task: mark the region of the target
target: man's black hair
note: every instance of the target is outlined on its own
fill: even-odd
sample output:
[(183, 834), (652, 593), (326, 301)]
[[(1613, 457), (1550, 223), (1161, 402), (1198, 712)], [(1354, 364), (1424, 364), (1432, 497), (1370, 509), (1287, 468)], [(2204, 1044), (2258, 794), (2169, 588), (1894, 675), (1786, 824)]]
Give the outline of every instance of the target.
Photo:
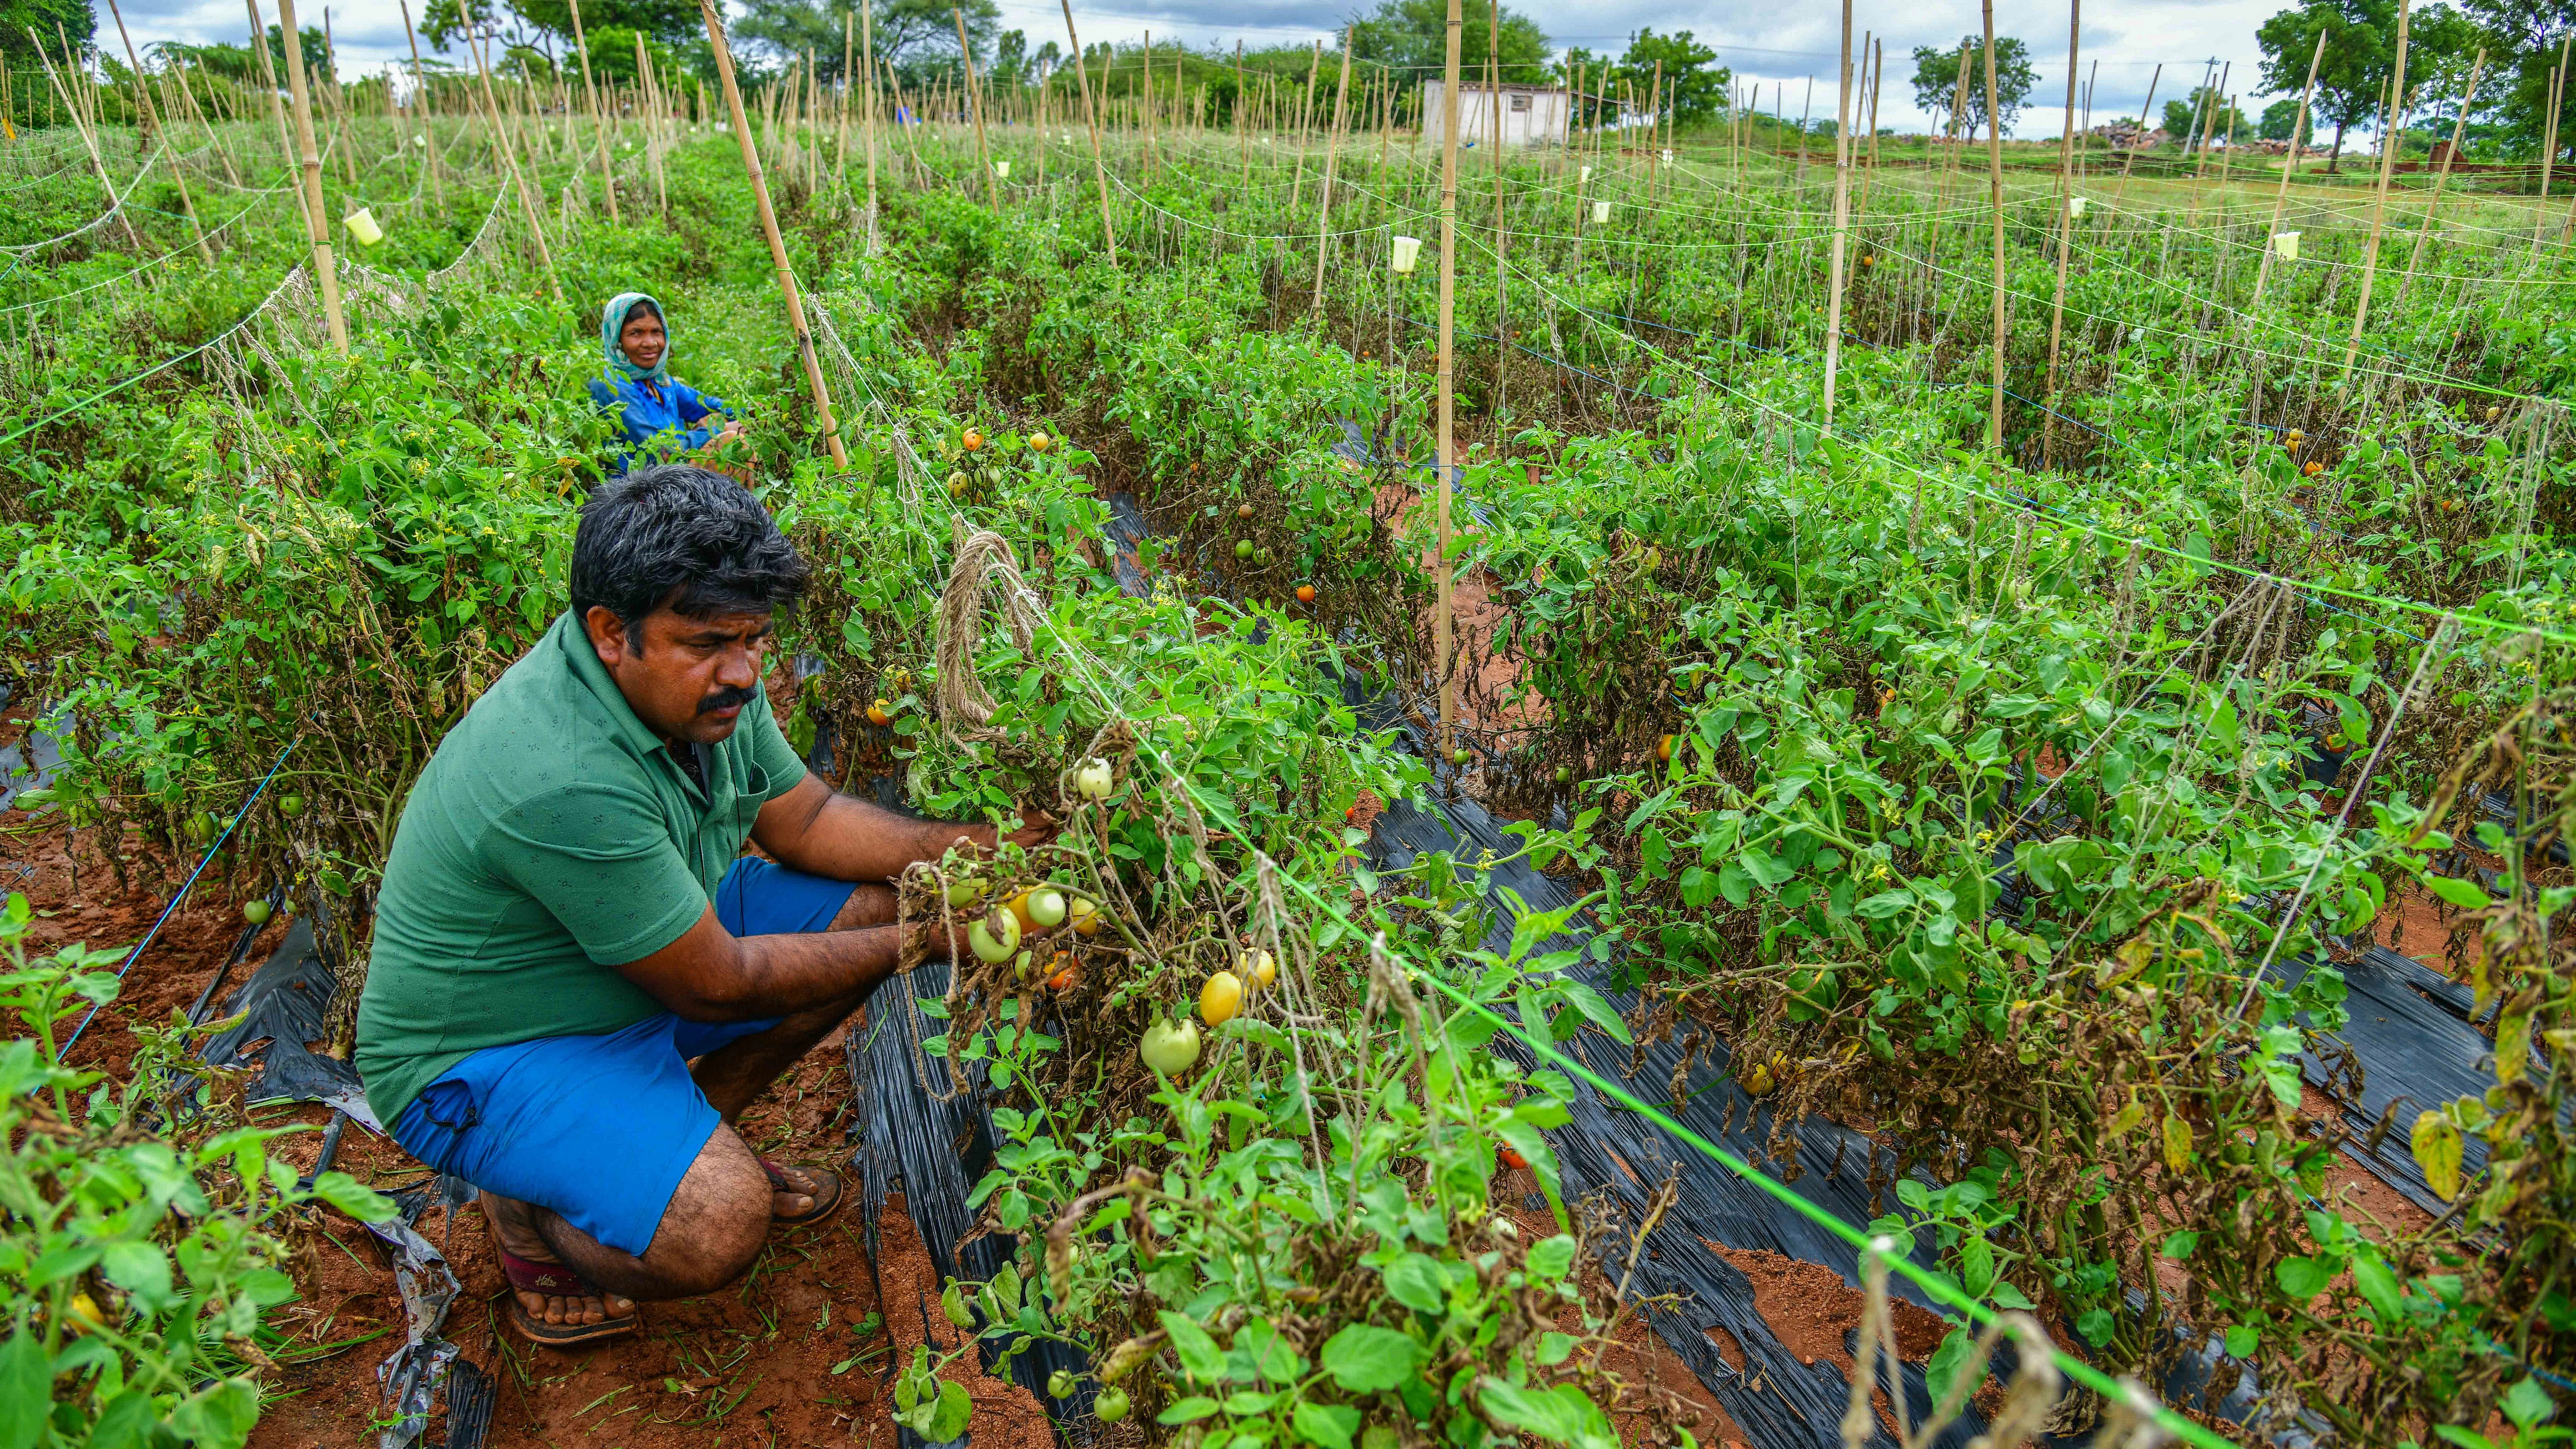
[(662, 607), (696, 620), (733, 613), (787, 610), (803, 594), (811, 574), (759, 501), (735, 478), (695, 466), (675, 463), (642, 467), (595, 489), (581, 510), (570, 570), (571, 607), (579, 619), (593, 606), (607, 607), (623, 624), (631, 646), (641, 651), (643, 619)]

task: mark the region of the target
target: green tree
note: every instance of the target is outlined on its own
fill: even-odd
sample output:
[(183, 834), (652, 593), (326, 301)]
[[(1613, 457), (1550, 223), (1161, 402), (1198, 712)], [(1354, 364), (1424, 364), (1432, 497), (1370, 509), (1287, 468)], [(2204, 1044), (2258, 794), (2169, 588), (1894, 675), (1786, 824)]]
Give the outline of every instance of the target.
[[(1353, 23), (1352, 50), (1355, 61), (1371, 62), (1391, 68), (1400, 87), (1410, 88), (1445, 72), (1446, 0), (1383, 0), (1375, 12)], [(1540, 84), (1558, 75), (1550, 60), (1553, 50), (1545, 31), (1531, 18), (1507, 6), (1502, 9), (1499, 51), (1501, 81)], [(1488, 51), (1492, 6), (1468, 2), (1463, 8), (1461, 57), (1464, 76), (1472, 83), (1481, 84)]]
[[(1966, 59), (1967, 82), (1962, 113), (1965, 133), (1971, 135), (1986, 125), (1985, 60), (1982, 35), (1964, 37), (1961, 48), (1918, 47), (1912, 52), (1918, 66), (1912, 80), (1917, 107), (1946, 119), (1958, 92), (1963, 53)], [(2025, 43), (2016, 37), (1998, 36), (1995, 41), (1995, 92), (2001, 132), (2009, 134), (2037, 81)]]
[(37, 88), (49, 91), (34, 60), (27, 36), (30, 29), (42, 37), (46, 53), (52, 54), (57, 65), (61, 65), (57, 25), (78, 52), (90, 50), (98, 21), (89, 0), (0, 0), (0, 56), (10, 57), (13, 62), (23, 57), (26, 69), (36, 71)]
[[(782, 64), (811, 50), (826, 81), (839, 80), (845, 17), (857, 15), (856, 0), (745, 0), (729, 31), (754, 52)], [(957, 71), (959, 54), (950, 0), (883, 0), (870, 6), (875, 53), (910, 83)], [(995, 0), (961, 0), (964, 19), (979, 71), (989, 70), (998, 38), (1000, 12)]]
[(2312, 114), (2336, 126), (2327, 171), (2337, 171), (2346, 131), (2354, 123), (2372, 123), (2393, 66), (2397, 0), (2303, 0), (2298, 7), (2277, 13), (2258, 27), (2256, 39), (2263, 55), (2263, 87), (2270, 92), (2296, 94), (2303, 88), (2319, 34), (2326, 42), (2318, 66)]
[[(2235, 105), (2220, 102), (2213, 87), (2195, 87), (2184, 99), (2167, 101), (2162, 113), (2163, 128), (2185, 149), (2197, 145), (2205, 133), (2216, 143), (2223, 143), (2232, 132), (2251, 138), (2252, 128)], [(2206, 108), (2217, 106), (2217, 113), (2213, 122)]]
[[(2273, 102), (2262, 112), (2259, 134), (2261, 139), (2269, 141), (2286, 141), (2290, 139), (2292, 126), (2300, 121), (2298, 97), (2290, 96)], [(2298, 143), (2303, 148), (2313, 143), (2314, 119), (2312, 114), (2301, 127)]]
[[(2489, 143), (2495, 154), (2537, 157), (2548, 124), (2549, 71), (2558, 64), (2560, 44), (2576, 25), (2576, 6), (2557, 0), (2465, 0), (2465, 17), (2479, 28), (2489, 49), (2490, 71), (2481, 85), (2482, 102), (2477, 113), (2494, 117), (2499, 128)], [(2576, 87), (2569, 87), (2561, 103), (2576, 112)], [(2563, 137), (2570, 132), (2568, 111), (2562, 111), (2559, 128)]]
[(1718, 51), (1696, 41), (1691, 30), (1658, 37), (1649, 27), (1639, 29), (1613, 78), (1626, 81), (1640, 101), (1652, 95), (1660, 64), (1664, 104), (1672, 113), (1676, 129), (1706, 123), (1718, 115), (1731, 81), (1731, 68), (1716, 65)]

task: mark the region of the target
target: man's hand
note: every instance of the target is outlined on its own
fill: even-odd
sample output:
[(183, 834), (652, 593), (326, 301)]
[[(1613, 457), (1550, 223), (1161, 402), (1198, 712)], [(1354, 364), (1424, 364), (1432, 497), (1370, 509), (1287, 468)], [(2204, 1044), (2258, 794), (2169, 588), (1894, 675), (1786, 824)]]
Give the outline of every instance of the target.
[[(810, 772), (796, 788), (763, 806), (754, 824), (753, 838), (770, 857), (797, 870), (835, 880), (892, 882), (914, 863), (937, 860), (953, 845), (964, 844), (988, 851), (997, 847), (997, 832), (994, 826), (914, 820), (833, 790)], [(1028, 849), (1053, 840), (1058, 826), (1044, 812), (1034, 812), (1024, 827), (1006, 838)]]
[(1060, 832), (1061, 827), (1045, 810), (1030, 811), (1024, 818), (1024, 828), (1000, 839), (1027, 849), (1033, 850), (1052, 842)]

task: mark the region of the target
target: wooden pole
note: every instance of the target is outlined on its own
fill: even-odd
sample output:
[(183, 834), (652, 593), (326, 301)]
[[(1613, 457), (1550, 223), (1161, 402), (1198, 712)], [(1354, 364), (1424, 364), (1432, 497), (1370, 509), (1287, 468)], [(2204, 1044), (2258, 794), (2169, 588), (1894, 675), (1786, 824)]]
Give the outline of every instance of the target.
[[(74, 123), (112, 208), (117, 208), (117, 215), (131, 247), (139, 253), (141, 249), (140, 239), (123, 209), (112, 179), (105, 165), (95, 137), (75, 98), (54, 66), (35, 31), (30, 27), (28, 33), (42, 61), (48, 77), (66, 109), (72, 112)], [(74, 53), (66, 44), (66, 65), (71, 65)]]
[[(206, 132), (209, 143), (213, 145), (222, 161), (230, 184), (237, 188), (241, 188), (242, 180), (229, 148), (217, 134), (207, 113), (196, 101), (188, 78), (188, 65), (184, 60), (173, 67), (180, 95), (189, 112)], [(7, 114), (6, 86), (0, 86), (0, 114)], [(210, 85), (210, 99), (215, 93)]]
[(1150, 29), (1143, 32), (1140, 71), (1139, 112), (1144, 136), (1144, 176), (1149, 184), (1155, 172), (1157, 132), (1155, 124), (1153, 74)]
[(2311, 62), (2294, 119), (2287, 157), (2281, 175), (2258, 266), (2258, 273), (2248, 311), (2259, 310), (2276, 244), (2275, 239), (2286, 205), (2287, 193), (2301, 153), (2307, 118), (2327, 36), (2321, 28), (2312, 52)]
[(578, 0), (569, 0), (571, 18), (575, 33), (576, 47), (596, 136), (596, 147), (609, 219), (614, 224), (620, 221), (609, 141), (607, 121), (587, 53), (586, 34)]
[(1292, 190), (1291, 213), (1298, 209), (1301, 202), (1304, 164), (1304, 147), (1311, 123), (1312, 104), (1320, 70), (1320, 40), (1315, 40), (1310, 51), (1310, 72), (1305, 90), (1299, 101), (1295, 144), (1297, 152)]
[(280, 146), (280, 154), (291, 173), (297, 162), (273, 61), (267, 42), (264, 24), (256, 0), (245, 0), (251, 28), (251, 44), (258, 60), (259, 70)]
[(314, 266), (331, 344), (343, 358), (351, 351), (341, 304), (322, 186), (322, 165), (312, 128), (309, 90), (303, 62), (293, 0), (277, 0), (288, 72), (289, 87)]
[(1330, 220), (1341, 130), (1346, 118), (1350, 72), (1352, 27), (1344, 28), (1340, 78), (1328, 144), (1327, 165), (1324, 175), (1318, 225), (1318, 251), (1310, 311), (1320, 311), (1324, 285), (1326, 261), (1330, 253)]
[(359, 189), (360, 181), (354, 158), (354, 139), (350, 137), (345, 107), (335, 104), (338, 100), (336, 41), (333, 37), (331, 10), (326, 6), (324, 10), (325, 48), (319, 94), (327, 116), (335, 114), (338, 125), (337, 139), (347, 140), (351, 143), (340, 148), (347, 188), (353, 192)]
[(2425, 245), (2434, 226), (2449, 173), (2461, 143), (2467, 114), (2474, 103), (2483, 69), (2485, 51), (2483, 47), (2477, 50), (2457, 111), (2453, 135), (2437, 172), (2436, 183), (2426, 207), (2411, 249), (2406, 273), (2392, 304), (2401, 308), (2424, 251)]
[(2540, 205), (2536, 208), (2533, 244), (2536, 250), (2543, 235), (2545, 209), (2553, 176), (2570, 42), (2576, 42), (2576, 32), (2562, 39), (2560, 62), (2551, 72), (2547, 89), (2549, 110), (2545, 120), (2539, 196)]
[[(114, 0), (107, 0), (135, 77), (135, 85), (147, 136), (158, 136), (165, 150), (169, 148), (169, 141), (144, 79), (143, 71), (121, 16), (121, 9)], [(184, 178), (184, 168), (174, 153), (168, 169), (177, 187), (185, 218), (191, 230), (196, 247), (204, 261), (212, 265), (215, 258), (193, 206), (193, 200)]]
[(1100, 209), (1109, 260), (1114, 268), (1117, 264), (1116, 242), (1101, 147), (1098, 108), (1087, 83), (1087, 67), (1074, 25), (1069, 0), (1060, 0), (1068, 30), (1068, 39), (1074, 54), (1078, 82), (1083, 96), (1095, 165), (1095, 176), (1098, 187)]
[(701, 16), (709, 36), (728, 109), (745, 163), (758, 211), (827, 448), (836, 468), (847, 469), (848, 463), (793, 271), (747, 122), (723, 27), (711, 0), (700, 0)]
[[(2047, 394), (2052, 410), (2058, 397), (2058, 373), (2065, 296), (2068, 277), (2073, 219), (2072, 190), (2077, 76), (2080, 46), (2080, 0), (2070, 0), (2070, 42), (2066, 110), (2062, 132), (2058, 211), (2059, 241), (2049, 338)], [(2043, 459), (2045, 463), (2047, 441), (2053, 436), (2053, 412), (2043, 419)]]
[[(429, 108), (430, 92), (419, 54), (416, 34), (408, 8), (408, 0), (399, 0), (412, 58), (412, 68), (415, 81), (415, 116), (420, 119), (432, 198), (435, 205), (443, 206), (443, 186), (435, 125), (435, 112)], [(639, 47), (642, 38), (638, 32)]]
[(1234, 100), (1234, 123), (1237, 132), (1241, 174), (1238, 189), (1249, 190), (1250, 155), (1251, 97), (1245, 88), (1242, 63), (1243, 41), (1238, 39), (1234, 62), (1236, 89)]
[[(467, 35), (469, 50), (474, 56), (495, 143), (522, 204), (523, 216), (530, 227), (556, 303), (562, 306), (564, 297), (543, 228), (542, 208), (517, 161), (515, 143), (508, 126), (504, 123), (482, 38), (470, 29)], [(282, 8), (291, 0), (280, 0)]]
[(866, 157), (867, 213), (869, 255), (874, 255), (878, 244), (879, 208), (877, 159), (877, 116), (879, 111), (872, 31), (872, 0), (862, 0), (860, 15), (862, 48), (861, 61), (866, 79), (866, 89), (860, 100)]
[(989, 204), (998, 208), (1000, 201), (997, 178), (993, 172), (987, 147), (985, 125), (971, 52), (962, 17), (962, 8), (951, 6), (961, 49), (961, 58), (970, 111), (975, 128), (979, 166), (982, 171)]
[[(2371, 228), (2366, 244), (2362, 274), (2353, 323), (2342, 368), (2343, 377), (2348, 379), (2366, 323), (2387, 199), (2397, 149), (2394, 136), (2384, 127), (2380, 169), (2373, 200)], [(2395, 114), (2394, 98), (2402, 96), (2408, 53), (2411, 0), (2400, 0), (2392, 91), (2391, 116)]]
[(1827, 317), (1823, 429), (1828, 436), (1832, 433), (1840, 350), (1850, 209), (1850, 178), (1852, 147), (1850, 136), (1853, 83), (1851, 43), (1852, 0), (1842, 0), (1835, 171), (1835, 194), (1830, 263), (1830, 285)]
[(834, 169), (836, 184), (846, 190), (847, 143), (851, 108), (856, 95), (857, 73), (854, 69), (854, 31), (857, 17), (845, 11), (844, 18), (844, 63), (840, 78), (840, 90), (836, 121), (835, 162)]
[(1443, 152), (1440, 206), (1441, 248), (1438, 302), (1437, 413), (1435, 452), (1438, 473), (1435, 661), (1440, 683), (1440, 752), (1445, 759), (1455, 748), (1457, 685), (1451, 658), (1453, 575), (1451, 557), (1452, 472), (1457, 458), (1454, 439), (1454, 326), (1457, 172), (1463, 18), (1461, 0), (1447, 0), (1443, 108)]
[(1494, 195), (1496, 322), (1495, 392), (1492, 409), (1498, 441), (1503, 435), (1509, 355), (1513, 347), (1506, 303), (1508, 236), (1506, 223), (1504, 177), (1504, 113), (1500, 85), (1499, 41), (1501, 0), (1493, 0), (1489, 18), (1488, 75), (1489, 82)]
[(1988, 435), (1988, 448), (2001, 451), (2007, 322), (2006, 275), (2000, 123), (1996, 84), (1993, 0), (1980, 0), (1984, 29), (1984, 95), (1989, 134), (1990, 198), (1993, 261), (1992, 304), (1991, 394)]
[[(2140, 144), (2132, 145), (2124, 155), (2121, 176), (2123, 182), (2131, 173), (2137, 153), (2143, 143), (2145, 132), (2150, 128), (2154, 98), (2160, 82), (2161, 66), (2159, 61), (2151, 75), (2151, 81), (2142, 110), (2140, 123), (2141, 129)], [(2115, 190), (2115, 206), (2117, 194)]]

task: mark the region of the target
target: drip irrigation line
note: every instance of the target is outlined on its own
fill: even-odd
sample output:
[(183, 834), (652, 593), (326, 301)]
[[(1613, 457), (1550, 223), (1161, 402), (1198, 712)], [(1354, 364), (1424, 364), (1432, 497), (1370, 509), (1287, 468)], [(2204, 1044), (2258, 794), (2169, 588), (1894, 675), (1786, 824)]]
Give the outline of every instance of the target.
[[(166, 904), (146, 934), (114, 973), (120, 982), (152, 942), (202, 874), (260, 798), (300, 740), (299, 735), (290, 740), (239, 810), (227, 822), (186, 879)], [(57, 1059), (67, 1057), (105, 1003), (95, 1003), (56, 1053)]]
[[(1866, 1234), (1598, 1073), (1455, 987), (1432, 970), (1407, 973), (1521, 1042), (1535, 1057), (1579, 1079), (1626, 1110), (1634, 1112), (1803, 1217), (1911, 1280), (1929, 1296), (1956, 1310), (1978, 1327), (1992, 1324), (2000, 1316), (1945, 1276), (1912, 1262), (1888, 1236)], [(2235, 1449), (2230, 1442), (2157, 1401), (2135, 1382), (2114, 1379), (2052, 1344), (2050, 1351), (2061, 1372), (2106, 1397), (2123, 1399), (2151, 1409), (2160, 1428), (2200, 1449)], [(1364, 940), (1370, 936), (1338, 906), (1291, 872), (1274, 869), (1274, 874), (1311, 902), (1318, 911)]]

